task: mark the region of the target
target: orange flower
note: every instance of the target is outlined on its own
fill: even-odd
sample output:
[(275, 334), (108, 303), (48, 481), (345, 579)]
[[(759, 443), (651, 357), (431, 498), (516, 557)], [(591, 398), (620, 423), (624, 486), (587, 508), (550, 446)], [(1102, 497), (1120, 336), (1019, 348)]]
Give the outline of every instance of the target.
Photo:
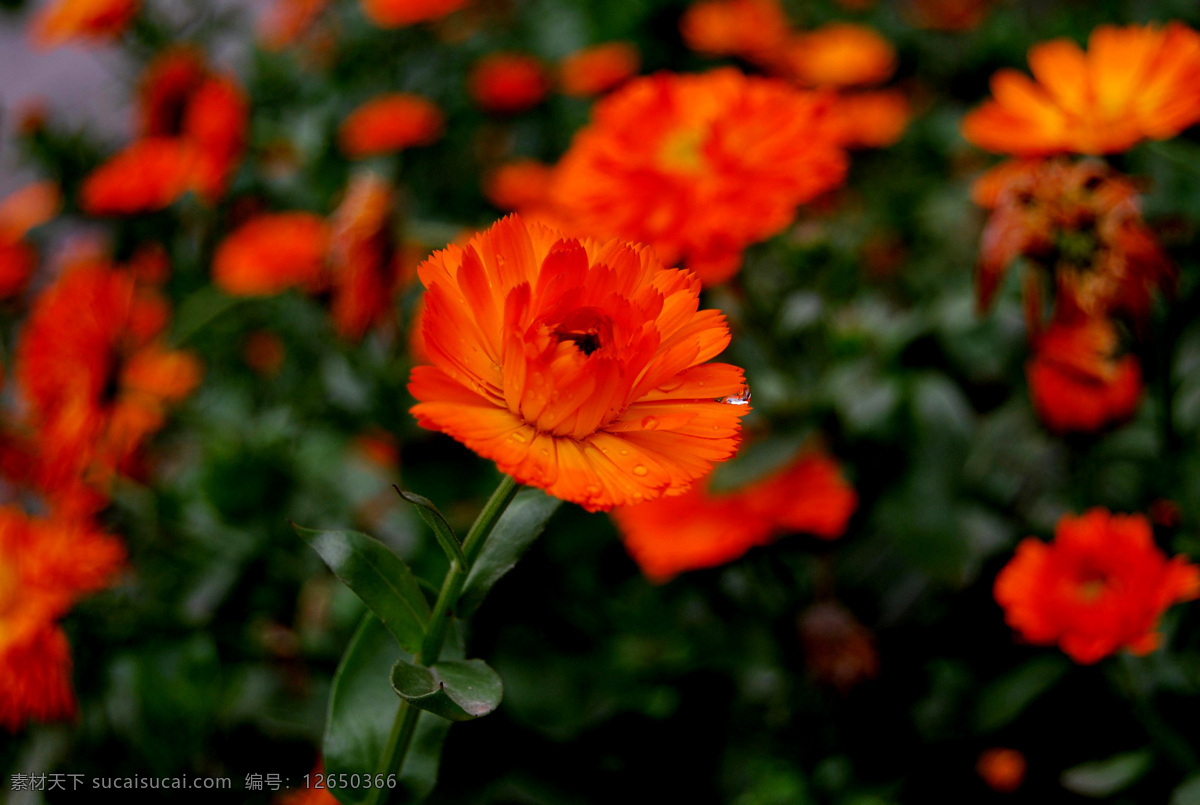
[(559, 68), (559, 82), (564, 94), (583, 97), (598, 95), (610, 91), (637, 73), (640, 68), (640, 54), (633, 44), (626, 42), (610, 42), (580, 50), (563, 60)]
[(896, 68), (896, 53), (890, 43), (871, 28), (849, 23), (831, 23), (813, 31), (797, 35), (788, 46), (786, 57), (791, 74), (799, 83), (810, 86), (844, 87), (882, 83), (892, 76)]
[(1157, 649), (1161, 637), (1155, 630), (1164, 611), (1172, 604), (1200, 597), (1200, 570), (1180, 555), (1168, 561), (1154, 543), (1149, 522), (1141, 515), (1115, 515), (1098, 507), (1078, 517), (1067, 515), (1058, 522), (1051, 545), (1030, 537), (1019, 543), (1014, 557), (998, 575), (994, 591), (997, 602), (1004, 608), (1007, 623), (1031, 643), (1045, 645), (1056, 644), (1077, 663), (1091, 664), (1123, 648), (1142, 655)]
[(225, 238), (218, 248), (214, 259), (212, 272), (213, 282), (225, 293), (241, 296), (274, 295), (293, 287), (313, 289), (321, 286), (325, 280), (324, 269), (330, 241), (329, 227), (320, 216), (303, 212), (286, 212), (263, 215), (245, 224)]
[(472, 69), (468, 82), (469, 93), (478, 106), (487, 112), (503, 114), (517, 113), (534, 107), (544, 99), (550, 88), (551, 83), (541, 62), (533, 57), (516, 53), (494, 53), (478, 61)]
[(472, 238), (465, 249), (452, 245), (428, 258), (418, 270), (426, 289), (423, 336), (432, 365), (413, 368), (409, 389), (418, 402), (411, 411), (422, 426), (450, 434), (515, 478), (593, 511), (680, 493), (735, 451), (745, 407), (720, 401), (745, 389), (742, 369), (724, 364), (704, 364), (727, 346), (730, 332), (719, 311), (698, 311), (699, 282), (686, 272), (663, 268), (651, 250), (615, 241), (604, 243), (566, 238), (546, 227), (511, 216)]
[(508, 211), (523, 211), (546, 204), (549, 198), (555, 170), (550, 166), (534, 160), (519, 160), (498, 167), (487, 178), (483, 189), (485, 197), (497, 208)]
[(201, 366), (190, 354), (169, 350), (158, 340), (168, 321), (166, 303), (155, 293), (137, 285), (132, 275), (101, 263), (83, 262), (72, 265), (38, 298), (23, 329), (17, 349), (17, 378), (29, 403), (28, 422), (37, 438), (35, 480), (56, 501), (77, 500), (83, 509), (102, 504), (112, 477), (133, 457), (145, 438), (163, 427), (167, 404), (181, 400), (200, 382)]
[(83, 182), (80, 193), (80, 204), (84, 211), (93, 215), (124, 215), (164, 209), (180, 198), (189, 189), (195, 172), (196, 160), (195, 152), (186, 144), (175, 138), (147, 138), (134, 143), (88, 175)]
[(23, 289), (37, 264), (37, 252), (23, 239), (29, 230), (48, 222), (56, 216), (61, 205), (61, 197), (57, 185), (52, 182), (36, 182), (15, 192), (0, 202), (0, 298), (11, 296)]
[(339, 143), (344, 154), (351, 158), (359, 158), (395, 152), (415, 146), (426, 145), (436, 141), (443, 132), (444, 118), (438, 107), (426, 99), (411, 94), (395, 93), (378, 97), (357, 108), (343, 123), (339, 132)]
[(579, 232), (599, 237), (620, 237), (652, 246), (668, 265), (683, 260), (707, 285), (724, 281), (738, 271), (745, 247), (777, 234), (792, 222), (796, 207), (843, 182), (847, 161), (830, 121), (831, 96), (800, 91), (779, 80), (748, 77), (730, 67), (700, 75), (661, 74), (634, 80), (596, 104), (592, 123), (579, 133), (558, 167), (553, 202)]
[(916, 25), (923, 28), (947, 31), (964, 31), (976, 28), (989, 13), (993, 0), (912, 0), (912, 16)]
[(680, 27), (683, 38), (688, 47), (698, 52), (720, 56), (737, 56), (759, 65), (770, 65), (778, 61), (786, 47), (790, 32), (790, 23), (777, 0), (704, 0), (691, 5), (681, 19)]
[(70, 651), (66, 639), (56, 623), (81, 597), (110, 585), (124, 561), (124, 551), (119, 541), (79, 521), (64, 518), (30, 519), (16, 507), (4, 506), (0, 508), (0, 727), (14, 732), (30, 720), (39, 722), (71, 718), (77, 709), (71, 684)]
[(417, 23), (439, 19), (466, 6), (469, 0), (361, 0), (364, 13), (372, 22), (381, 27), (389, 28), (405, 26)]
[(1169, 139), (1200, 120), (1200, 95), (1194, 91), (1200, 80), (1200, 33), (1174, 21), (1163, 30), (1155, 26), (1099, 27), (1092, 32), (1087, 53), (1070, 40), (1060, 39), (1040, 44), (1029, 50), (1029, 61), (1035, 82), (1015, 70), (1002, 70), (992, 78), (993, 99), (966, 116), (962, 134), (974, 144), (991, 151), (1031, 156), (1063, 153), (1104, 154), (1124, 151), (1143, 139)]
[(275, 51), (283, 49), (300, 39), (314, 24), (329, 4), (330, 0), (276, 0), (259, 22), (259, 34), (264, 49)]
[(1112, 324), (1103, 318), (1065, 322), (1055, 323), (1038, 337), (1035, 354), (1026, 368), (1033, 404), (1041, 420), (1052, 430), (1090, 432), (1127, 421), (1136, 411), (1142, 396), (1141, 370), (1133, 355), (1117, 356), (1117, 334)]
[[(1009, 265), (1021, 255), (1033, 269), (1040, 269), (1052, 278), (1060, 317), (1101, 316), (1123, 313), (1140, 322), (1147, 316), (1156, 290), (1174, 285), (1174, 267), (1141, 217), (1138, 192), (1132, 182), (1098, 161), (1069, 162), (1058, 160), (1044, 163), (1024, 162), (1009, 168), (1001, 167), (977, 183), (977, 194), (985, 199), (995, 193), (994, 209), (982, 236), (977, 282), (980, 307), (988, 306)], [(1027, 303), (1031, 327), (1035, 332), (1041, 320), (1040, 277), (1027, 275)]]
[(397, 251), (390, 232), (390, 219), (392, 211), (392, 192), (387, 183), (376, 175), (367, 173), (359, 176), (352, 181), (340, 206), (333, 216), (329, 262), (330, 281), (333, 295), (332, 312), (337, 331), (343, 338), (358, 339), (372, 326), (389, 318), (393, 313), (394, 292), (397, 284)]
[(826, 539), (840, 537), (857, 504), (857, 494), (844, 480), (836, 463), (822, 454), (806, 453), (797, 457), (788, 466), (766, 478), (741, 489), (723, 493), (708, 492), (702, 483), (677, 496), (615, 509), (612, 514), (623, 535), (626, 547), (645, 575), (656, 582), (665, 581), (683, 571), (720, 565), (737, 559), (753, 547), (769, 544), (779, 532), (802, 531)]
[(903, 134), (911, 117), (911, 108), (908, 100), (902, 92), (895, 90), (882, 90), (843, 94), (838, 96), (832, 108), (832, 126), (843, 147), (850, 149), (887, 147), (898, 141)]
[(41, 10), (32, 22), (31, 33), (33, 41), (41, 47), (54, 47), (73, 40), (105, 41), (114, 39), (122, 34), (139, 11), (140, 0), (54, 0), (47, 7)]
[(992, 790), (1002, 793), (1011, 793), (1018, 789), (1024, 780), (1027, 766), (1025, 756), (1017, 750), (1005, 748), (991, 748), (981, 753), (976, 766), (977, 773)]

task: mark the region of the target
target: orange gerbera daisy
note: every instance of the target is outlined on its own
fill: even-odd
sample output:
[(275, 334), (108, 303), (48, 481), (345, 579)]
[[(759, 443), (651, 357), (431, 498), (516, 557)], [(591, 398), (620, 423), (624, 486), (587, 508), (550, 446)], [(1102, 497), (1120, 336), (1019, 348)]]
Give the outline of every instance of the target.
[(410, 147), (430, 144), (440, 137), (444, 128), (444, 116), (435, 104), (419, 96), (402, 93), (395, 93), (377, 97), (359, 107), (346, 118), (339, 131), (339, 142), (342, 152), (350, 158), (359, 158), (396, 152)]
[(196, 154), (189, 145), (176, 138), (148, 138), (136, 142), (85, 177), (80, 192), (80, 204), (84, 211), (93, 215), (123, 215), (164, 209), (180, 198), (191, 186), (196, 167)]
[(390, 218), (392, 211), (392, 191), (386, 182), (374, 174), (367, 173), (356, 177), (347, 189), (344, 199), (332, 219), (329, 267), (332, 295), (332, 312), (336, 328), (342, 338), (359, 339), (372, 326), (387, 319), (393, 313), (393, 295), (397, 282), (397, 253), (390, 229)]
[(846, 87), (881, 83), (887, 81), (896, 70), (896, 53), (890, 43), (874, 30), (865, 26), (848, 23), (831, 23), (815, 30), (795, 36), (787, 48), (786, 59), (790, 74), (800, 83), (809, 86)]
[(381, 27), (389, 28), (398, 27), (439, 19), (466, 6), (470, 0), (361, 0), (363, 10), (367, 17)]
[(567, 95), (584, 97), (602, 94), (613, 89), (636, 74), (640, 68), (640, 54), (633, 44), (626, 42), (610, 42), (580, 50), (563, 60), (559, 67), (559, 79), (562, 92)]
[(769, 66), (779, 61), (790, 37), (790, 22), (777, 0), (703, 0), (690, 6), (681, 19), (680, 28), (685, 43), (694, 51), (719, 56), (736, 56), (756, 64)]
[[(977, 280), (980, 307), (988, 306), (1007, 269), (1019, 255), (1052, 279), (1061, 317), (1088, 316), (1100, 317), (1123, 312), (1138, 322), (1147, 316), (1156, 290), (1174, 285), (1174, 267), (1141, 217), (1138, 192), (1132, 182), (1099, 161), (1070, 162), (1057, 160), (1048, 162), (1024, 162), (994, 170), (997, 179), (984, 178), (977, 186), (978, 196), (994, 196), (994, 208), (983, 234)], [(1042, 316), (1040, 297), (1041, 276), (1030, 276), (1026, 283), (1031, 328), (1036, 331)]]
[(41, 10), (32, 22), (31, 33), (34, 42), (43, 47), (53, 47), (74, 40), (106, 41), (114, 39), (123, 33), (140, 9), (140, 0), (54, 0), (48, 6)]
[(741, 418), (749, 408), (721, 401), (744, 390), (743, 370), (730, 365), (705, 363), (724, 349), (731, 336), (719, 311), (698, 311), (700, 283), (687, 272), (663, 268), (650, 249), (614, 241), (604, 243), (567, 238), (543, 226), (512, 215), (472, 238), (465, 248), (452, 245), (428, 258), (418, 270), (426, 289), (422, 332), (432, 366), (414, 367), (408, 389), (418, 401), (411, 411), (422, 426), (450, 434), (515, 478), (593, 511), (680, 493), (736, 450)]
[(1177, 21), (1163, 29), (1156, 26), (1100, 27), (1092, 31), (1086, 53), (1070, 40), (1059, 39), (1037, 45), (1029, 51), (1029, 62), (1035, 81), (1014, 70), (1001, 70), (992, 79), (993, 100), (966, 116), (962, 132), (969, 141), (991, 151), (1030, 156), (1064, 153), (1101, 154), (1125, 151), (1143, 139), (1169, 139), (1200, 120), (1200, 94), (1194, 90), (1200, 82), (1200, 34)]
[(1055, 323), (1037, 338), (1034, 356), (1027, 365), (1027, 375), (1034, 407), (1042, 421), (1052, 430), (1089, 432), (1127, 421), (1137, 410), (1143, 391), (1140, 367), (1134, 355), (1119, 356), (1117, 333), (1112, 323), (1105, 319), (1094, 318)]
[(495, 53), (481, 59), (472, 69), (468, 82), (469, 93), (478, 106), (489, 113), (508, 114), (524, 111), (538, 105), (546, 96), (552, 84), (541, 61), (531, 56), (517, 53)]
[(580, 232), (599, 237), (620, 237), (652, 246), (668, 265), (681, 260), (707, 284), (722, 282), (737, 272), (745, 247), (779, 233), (793, 220), (797, 206), (842, 183), (848, 163), (831, 122), (832, 96), (798, 90), (779, 80), (749, 77), (729, 67), (702, 75), (661, 74), (634, 80), (596, 104), (592, 123), (580, 131), (559, 165), (553, 197), (556, 205)]
[(29, 407), (27, 421), (36, 437), (35, 479), (54, 500), (78, 500), (82, 506), (102, 504), (111, 476), (126, 465), (146, 438), (163, 426), (167, 406), (184, 398), (199, 382), (202, 368), (192, 355), (167, 349), (160, 340), (169, 314), (165, 303), (156, 293), (138, 285), (131, 274), (92, 260), (71, 265), (38, 298), (21, 333), (16, 353), (17, 377)]
[(735, 560), (752, 548), (770, 543), (779, 532), (806, 532), (827, 540), (841, 536), (857, 504), (857, 496), (834, 461), (820, 453), (804, 453), (773, 475), (737, 490), (721, 493), (708, 492), (700, 483), (683, 494), (634, 506), (615, 508), (612, 513), (623, 535), (626, 548), (648, 578), (662, 582), (683, 571), (716, 566)]
[(328, 254), (330, 239), (329, 227), (319, 215), (303, 212), (286, 212), (259, 216), (228, 235), (218, 248), (213, 263), (212, 275), (214, 284), (226, 293), (240, 296), (273, 295), (293, 287), (312, 289), (322, 286), (325, 280), (325, 262)]
[(14, 732), (30, 720), (42, 722), (73, 717), (76, 707), (71, 682), (71, 663), (68, 643), (56, 623), (81, 597), (111, 584), (125, 557), (121, 542), (79, 521), (57, 517), (48, 520), (28, 518), (16, 507), (4, 506), (0, 508), (0, 727)]
[(1007, 623), (1032, 644), (1056, 644), (1077, 663), (1091, 664), (1123, 648), (1143, 655), (1157, 649), (1161, 637), (1155, 630), (1164, 611), (1172, 604), (1200, 597), (1200, 570), (1180, 555), (1168, 561), (1154, 542), (1149, 522), (1141, 515), (1115, 515), (1098, 507), (1078, 517), (1065, 515), (1056, 526), (1054, 543), (1048, 544), (1031, 537), (1020, 542), (1013, 558), (997, 577), (994, 591), (997, 602), (1004, 608)]
[(37, 182), (15, 192), (0, 202), (0, 299), (22, 291), (37, 263), (37, 252), (23, 239), (28, 231), (53, 219), (61, 205), (61, 197), (57, 185), (52, 182)]

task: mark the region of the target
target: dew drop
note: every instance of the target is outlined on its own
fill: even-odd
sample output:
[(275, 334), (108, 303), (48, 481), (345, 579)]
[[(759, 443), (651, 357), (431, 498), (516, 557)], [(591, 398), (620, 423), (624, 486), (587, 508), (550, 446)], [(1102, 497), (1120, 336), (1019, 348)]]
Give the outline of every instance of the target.
[(658, 428), (659, 422), (654, 416), (646, 416), (641, 421), (642, 428), (645, 430), (654, 430)]
[(509, 435), (508, 440), (518, 443), (526, 443), (528, 440), (527, 436), (521, 431), (514, 431)]
[(633, 473), (638, 476), (644, 476), (648, 474), (648, 469), (643, 465), (638, 464), (633, 469)]
[(683, 384), (682, 377), (677, 376), (662, 384), (658, 387), (660, 391), (669, 392), (676, 390)]
[(748, 405), (751, 399), (751, 393), (749, 387), (745, 386), (739, 394), (718, 398), (715, 401), (727, 404), (738, 405)]

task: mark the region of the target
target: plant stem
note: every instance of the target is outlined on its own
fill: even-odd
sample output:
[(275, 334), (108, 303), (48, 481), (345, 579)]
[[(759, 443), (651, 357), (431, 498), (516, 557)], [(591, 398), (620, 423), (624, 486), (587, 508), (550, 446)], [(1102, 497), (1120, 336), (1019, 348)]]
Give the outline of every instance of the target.
[[(462, 546), (466, 564), (452, 560), (435, 603), (429, 626), (415, 660), (419, 664), (430, 666), (438, 661), (446, 636), (452, 612), (458, 601), (471, 567), (478, 557), (496, 524), (517, 492), (518, 484), (512, 477), (505, 475), (472, 526)], [(379, 773), (387, 776), (400, 774), (421, 711), (405, 702), (401, 701), (379, 768)], [(384, 805), (388, 800), (390, 789), (383, 787), (372, 789), (367, 801), (368, 805)]]

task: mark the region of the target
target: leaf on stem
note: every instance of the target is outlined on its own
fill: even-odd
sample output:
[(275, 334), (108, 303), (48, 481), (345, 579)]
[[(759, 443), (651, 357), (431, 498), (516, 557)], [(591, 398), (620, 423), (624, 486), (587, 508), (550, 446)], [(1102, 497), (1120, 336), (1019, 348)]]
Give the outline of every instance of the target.
[(480, 659), (460, 661), (446, 661), (427, 667), (400, 660), (392, 669), (392, 684), (396, 693), (415, 707), (435, 714), (451, 721), (467, 721), (486, 715), (496, 709), (502, 698), (503, 688), (501, 680), (497, 673)]
[(458, 610), (461, 617), (465, 618), (475, 611), (493, 585), (510, 570), (544, 530), (547, 522), (561, 504), (561, 500), (549, 496), (538, 490), (530, 489), (519, 492), (496, 525), (478, 558), (471, 568), (459, 601)]
[(415, 506), (420, 517), (430, 526), (450, 561), (457, 561), (460, 567), (465, 568), (467, 563), (463, 553), (461, 544), (450, 525), (432, 501), (422, 496), (402, 490), (397, 486), (392, 485), (402, 499)]

